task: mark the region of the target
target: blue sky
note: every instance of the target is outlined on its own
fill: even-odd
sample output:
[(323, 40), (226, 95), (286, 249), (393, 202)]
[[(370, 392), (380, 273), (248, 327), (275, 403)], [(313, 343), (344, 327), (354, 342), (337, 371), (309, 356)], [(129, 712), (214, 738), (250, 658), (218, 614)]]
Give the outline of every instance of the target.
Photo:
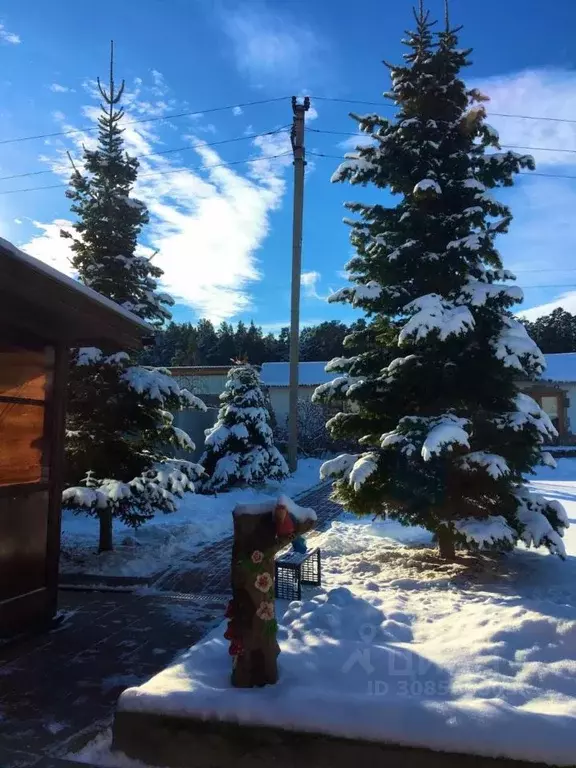
[[(88, 4), (62, 0), (46, 10), (45, 0), (4, 1), (0, 15), (0, 140), (89, 127), (95, 113), (94, 77), (106, 77), (109, 39), (116, 40), (116, 76), (126, 78), (128, 119), (138, 120), (302, 93), (348, 99), (379, 100), (389, 81), (381, 59), (398, 62), (403, 51), (399, 38), (411, 21), (411, 1), (364, 0), (356, 6), (342, 0), (281, 0), (243, 3), (214, 0), (100, 0), (93, 14)], [(270, 160), (226, 166), (221, 164), (289, 152), (288, 134), (280, 130), (292, 120), (289, 100), (127, 126), (126, 137), (131, 153), (144, 156), (138, 195), (148, 203), (153, 218), (142, 244), (159, 251), (155, 259), (165, 271), (167, 289), (177, 297), (176, 319), (251, 320), (274, 330), (288, 323), (291, 244), (291, 159), (287, 154)], [(561, 118), (575, 123), (490, 116), (504, 144), (574, 150), (570, 152), (533, 151), (540, 174), (576, 176), (576, 2), (563, 0), (550, 3), (520, 0), (451, 0), (452, 18), (464, 27), (460, 42), (475, 49), (467, 76), (491, 96), (488, 111)], [(510, 233), (499, 242), (507, 267), (515, 270), (526, 297), (524, 308), (561, 305), (576, 312), (576, 180), (534, 175), (504, 194), (516, 215)], [(78, 158), (83, 144), (89, 144), (95, 133), (83, 131), (65, 136), (0, 144), (0, 177), (42, 171), (36, 175), (0, 180), (0, 234), (62, 270), (69, 271), (67, 242), (59, 237), (60, 227), (69, 225), (70, 213), (64, 187), (8, 194), (3, 191), (62, 184), (68, 175), (67, 149)], [(329, 179), (338, 161), (310, 156), (305, 195), (302, 323), (353, 318), (352, 309), (326, 304), (325, 295), (342, 284), (341, 271), (350, 254), (347, 228), (341, 223), (345, 199), (365, 199), (373, 193), (344, 185), (331, 185)], [(321, 130), (352, 131), (355, 126), (346, 114), (353, 105), (314, 100), (308, 127)], [(345, 137), (308, 132), (308, 150), (338, 155), (348, 150)], [(192, 144), (197, 148), (161, 155), (149, 154)], [(441, 16), (442, 0), (428, 0), (434, 16)], [(214, 146), (197, 146), (239, 137), (243, 140)], [(278, 133), (254, 139), (248, 136), (275, 129)]]

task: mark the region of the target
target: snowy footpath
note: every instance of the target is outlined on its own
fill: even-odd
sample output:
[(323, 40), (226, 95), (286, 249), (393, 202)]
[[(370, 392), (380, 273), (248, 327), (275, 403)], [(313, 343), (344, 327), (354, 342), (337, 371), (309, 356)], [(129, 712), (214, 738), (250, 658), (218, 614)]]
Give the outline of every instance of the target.
[[(257, 723), (434, 749), (573, 766), (576, 758), (576, 524), (567, 533), (568, 560), (533, 551), (518, 551), (502, 559), (461, 557), (456, 564), (439, 563), (426, 532), (389, 523), (360, 522), (345, 515), (315, 542), (322, 546), (324, 587), (307, 590), (304, 601), (280, 605), (281, 678), (278, 685), (257, 690), (234, 690), (229, 685), (230, 660), (222, 625), (160, 674), (142, 686), (124, 691), (119, 704), (122, 709)], [(576, 459), (563, 459), (556, 472), (543, 468), (534, 484), (540, 492), (563, 503), (570, 519), (576, 523)]]
[(293, 497), (318, 484), (321, 459), (300, 459), (297, 471), (282, 483), (273, 483), (260, 490), (248, 489), (205, 495), (186, 493), (179, 503), (177, 512), (158, 516), (135, 531), (116, 521), (114, 527), (115, 551), (101, 555), (97, 555), (98, 537), (98, 523), (96, 519), (83, 514), (77, 515), (68, 510), (63, 511), (61, 573), (82, 573), (106, 576), (147, 577), (164, 570), (180, 557), (187, 556), (207, 545), (232, 534), (232, 510), (237, 503), (255, 503), (274, 498), (281, 492)]

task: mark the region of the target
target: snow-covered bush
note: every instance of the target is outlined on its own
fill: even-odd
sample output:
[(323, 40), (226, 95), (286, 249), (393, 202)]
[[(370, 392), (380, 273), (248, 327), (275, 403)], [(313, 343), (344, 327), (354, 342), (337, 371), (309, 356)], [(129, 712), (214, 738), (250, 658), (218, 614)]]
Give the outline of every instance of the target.
[(536, 465), (550, 462), (541, 447), (557, 435), (553, 425), (534, 400), (518, 392), (517, 380), (538, 378), (545, 366), (544, 357), (510, 309), (523, 298), (519, 287), (505, 285), (515, 276), (505, 270), (495, 242), (498, 235), (506, 232), (512, 216), (508, 207), (490, 194), (489, 189), (512, 186), (514, 174), (535, 167), (532, 157), (500, 149), (497, 132), (485, 122), (484, 96), (476, 90), (467, 90), (459, 71), (468, 64), (469, 51), (459, 48), (456, 31), (448, 29), (434, 36), (427, 14), (419, 12), (416, 31), (408, 35), (406, 65), (390, 67), (395, 118), (353, 115), (361, 131), (374, 139), (348, 155), (331, 179), (358, 185), (371, 184), (394, 193), (393, 205), (352, 203), (347, 206), (357, 217), (347, 220), (356, 254), (346, 266), (353, 285), (340, 290), (330, 298), (364, 309), (371, 322), (367, 328), (344, 339), (353, 354), (328, 364), (340, 376), (315, 390), (314, 401), (328, 404), (344, 399), (349, 407), (329, 420), (328, 427), (335, 438), (355, 439), (363, 453), (351, 452), (325, 464), (322, 475), (336, 477), (336, 495), (345, 508), (360, 514), (388, 516), (404, 524), (424, 526), (435, 534), (442, 556), (453, 557), (456, 543), (473, 548), (510, 549), (519, 541), (563, 555), (562, 535), (568, 521), (559, 504), (524, 494), (524, 477)]
[(205, 450), (200, 462), (208, 477), (201, 486), (207, 491), (224, 490), (237, 486), (258, 485), (270, 480), (283, 480), (289, 474), (286, 462), (275, 446), (266, 397), (261, 385), (258, 372), (249, 364), (239, 364), (229, 371), (225, 388), (220, 397), (222, 403), (215, 426), (206, 431)]

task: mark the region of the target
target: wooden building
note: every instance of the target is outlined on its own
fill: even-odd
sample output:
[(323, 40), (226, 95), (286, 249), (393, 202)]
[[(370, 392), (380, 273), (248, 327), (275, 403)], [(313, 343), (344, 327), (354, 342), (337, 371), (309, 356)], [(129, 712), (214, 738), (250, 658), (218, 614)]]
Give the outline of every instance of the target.
[(112, 351), (139, 348), (152, 331), (145, 323), (116, 304), (0, 239), (0, 637), (47, 622), (56, 611), (60, 532), (65, 400), (69, 348), (75, 346), (101, 346)]

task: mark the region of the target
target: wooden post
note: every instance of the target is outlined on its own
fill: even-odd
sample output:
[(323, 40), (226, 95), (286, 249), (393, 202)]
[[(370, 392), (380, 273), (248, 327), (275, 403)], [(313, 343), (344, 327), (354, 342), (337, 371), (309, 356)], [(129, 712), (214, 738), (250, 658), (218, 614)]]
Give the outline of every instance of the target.
[(299, 340), (299, 323), (301, 280), (301, 265), (304, 187), (305, 153), (304, 139), (305, 135), (305, 114), (310, 106), (310, 97), (305, 97), (303, 104), (299, 104), (296, 97), (292, 97), (293, 123), (291, 138), (294, 157), (294, 188), (291, 301), (290, 344), (289, 410), (288, 417), (288, 463), (290, 472), (295, 472), (297, 468), (298, 430)]
[(225, 636), (230, 642), (230, 654), (233, 658), (232, 684), (237, 687), (251, 687), (277, 683), (278, 678), (277, 657), (280, 651), (277, 641), (277, 624), (275, 610), (274, 581), (274, 555), (298, 536), (312, 529), (315, 519), (314, 513), (296, 515), (290, 500), (280, 496), (279, 501), (247, 506), (238, 505), (233, 512), (234, 524), (234, 539), (232, 557), (232, 597), (226, 614), (229, 621)]

